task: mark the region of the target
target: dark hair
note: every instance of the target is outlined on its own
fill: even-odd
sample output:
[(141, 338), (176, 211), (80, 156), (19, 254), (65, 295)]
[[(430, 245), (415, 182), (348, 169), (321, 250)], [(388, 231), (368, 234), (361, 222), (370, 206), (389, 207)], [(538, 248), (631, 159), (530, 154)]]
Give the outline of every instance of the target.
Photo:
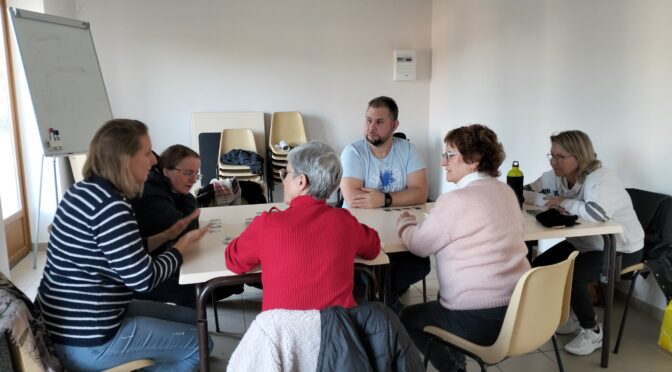
[(390, 117), (393, 121), (397, 120), (399, 111), (396, 102), (392, 98), (385, 96), (381, 96), (372, 99), (368, 104), (368, 108), (376, 108), (385, 107), (389, 109), (390, 113)]
[(181, 145), (177, 144), (169, 147), (161, 153), (157, 167), (161, 170), (166, 169), (174, 169), (184, 159), (190, 157), (194, 157), (200, 160), (200, 157), (198, 153), (188, 147)]
[(494, 131), (483, 125), (479, 124), (472, 124), (474, 125), (465, 126), (451, 130), (444, 138), (444, 143), (456, 147), (465, 162), (469, 164), (476, 162), (479, 163), (477, 170), (482, 173), (495, 177), (500, 176), (499, 168), (505, 157), (505, 153), (502, 145)]
[(90, 145), (88, 154), (82, 171), (85, 179), (90, 179), (95, 176), (103, 177), (110, 182), (125, 196), (131, 198), (141, 194), (144, 184), (137, 184), (129, 169), (129, 159), (141, 149), (141, 138), (148, 135), (148, 129), (146, 125), (138, 120), (126, 119), (112, 119), (103, 124), (94, 135)]

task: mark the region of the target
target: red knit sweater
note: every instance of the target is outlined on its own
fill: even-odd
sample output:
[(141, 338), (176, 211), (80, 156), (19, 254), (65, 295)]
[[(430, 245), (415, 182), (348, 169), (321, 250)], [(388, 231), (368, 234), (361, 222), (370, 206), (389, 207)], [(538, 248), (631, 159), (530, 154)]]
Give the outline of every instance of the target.
[(380, 241), (376, 231), (360, 223), (345, 209), (332, 208), (322, 200), (317, 200), (311, 196), (304, 195), (293, 199), (288, 209), (281, 211), (274, 208), (255, 218), (243, 233), (229, 244), (225, 251), (226, 264), (228, 269), (238, 274), (242, 274), (261, 264), (262, 272), (263, 296), (262, 310), (281, 309), (301, 310), (322, 309), (333, 306), (352, 307), (356, 305), (353, 296), (354, 258), (359, 256), (365, 259), (374, 259), (380, 253)]

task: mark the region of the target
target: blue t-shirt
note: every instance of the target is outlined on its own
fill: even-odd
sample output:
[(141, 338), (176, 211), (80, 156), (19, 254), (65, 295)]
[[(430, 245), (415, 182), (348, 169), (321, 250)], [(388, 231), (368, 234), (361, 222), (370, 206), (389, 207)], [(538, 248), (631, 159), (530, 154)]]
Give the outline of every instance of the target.
[[(341, 160), (343, 168), (343, 177), (349, 177), (363, 180), (365, 188), (376, 189), (388, 193), (402, 191), (407, 188), (407, 176), (412, 173), (426, 168), (423, 160), (415, 146), (406, 140), (395, 137), (389, 154), (383, 159), (376, 158), (372, 152), (366, 139), (361, 139), (346, 146), (341, 155)], [(348, 207), (346, 202), (343, 207)]]

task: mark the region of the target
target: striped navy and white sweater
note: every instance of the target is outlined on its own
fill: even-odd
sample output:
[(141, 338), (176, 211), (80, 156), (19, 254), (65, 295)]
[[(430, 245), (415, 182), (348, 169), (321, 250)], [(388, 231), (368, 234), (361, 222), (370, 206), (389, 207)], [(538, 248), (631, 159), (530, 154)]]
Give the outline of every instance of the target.
[(39, 287), (36, 303), (43, 315), (54, 343), (75, 346), (94, 346), (103, 344), (113, 337), (125, 318), (128, 305), (133, 297), (133, 292), (148, 292), (178, 269), (182, 262), (182, 255), (173, 247), (153, 259), (146, 253), (131, 206), (110, 182), (101, 178), (94, 178), (74, 184), (67, 192), (57, 208), (48, 244), (47, 261), (42, 280)]

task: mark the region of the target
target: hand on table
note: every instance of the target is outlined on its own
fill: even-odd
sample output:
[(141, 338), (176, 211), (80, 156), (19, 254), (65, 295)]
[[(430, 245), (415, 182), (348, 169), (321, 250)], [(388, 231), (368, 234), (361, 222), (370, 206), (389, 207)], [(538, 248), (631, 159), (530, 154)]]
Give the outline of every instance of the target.
[(195, 230), (190, 231), (178, 239), (174, 246), (178, 251), (182, 254), (194, 243), (198, 241), (209, 231), (210, 227), (209, 225), (205, 225), (205, 226)]
[(560, 207), (561, 203), (566, 199), (564, 197), (558, 196), (548, 196), (543, 198), (546, 201), (545, 206), (549, 208), (555, 208), (560, 210), (563, 211), (561, 205)]
[(384, 206), (385, 202), (385, 195), (380, 191), (376, 189), (365, 188), (361, 188), (354, 196), (351, 203), (350, 207), (357, 208), (378, 208)]
[(399, 237), (401, 237), (404, 229), (408, 227), (413, 225), (417, 225), (417, 220), (415, 216), (411, 214), (407, 211), (403, 211), (400, 215), (397, 220), (397, 229)]
[(168, 241), (176, 239), (188, 226), (193, 220), (199, 217), (201, 209), (197, 208), (190, 214), (180, 219), (176, 222), (169, 228), (164, 231), (165, 236)]

